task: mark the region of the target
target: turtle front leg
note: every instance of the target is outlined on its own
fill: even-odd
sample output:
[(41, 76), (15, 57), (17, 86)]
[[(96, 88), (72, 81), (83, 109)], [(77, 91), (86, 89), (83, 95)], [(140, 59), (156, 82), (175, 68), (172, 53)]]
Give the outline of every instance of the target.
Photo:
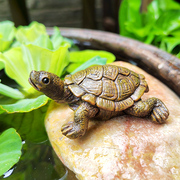
[(63, 125), (61, 129), (62, 133), (62, 134), (71, 139), (74, 139), (83, 136), (85, 134), (88, 127), (88, 123), (89, 119), (90, 118), (94, 117), (97, 113), (98, 112), (98, 108), (96, 108), (85, 102), (84, 101), (74, 112), (74, 121), (69, 122)]
[(125, 113), (128, 114), (139, 117), (143, 117), (150, 116), (152, 121), (158, 123), (165, 123), (167, 118), (168, 118), (169, 114), (169, 112), (167, 108), (163, 102), (160, 99), (153, 97), (144, 101), (140, 100), (137, 102), (135, 102), (133, 106), (125, 110)]

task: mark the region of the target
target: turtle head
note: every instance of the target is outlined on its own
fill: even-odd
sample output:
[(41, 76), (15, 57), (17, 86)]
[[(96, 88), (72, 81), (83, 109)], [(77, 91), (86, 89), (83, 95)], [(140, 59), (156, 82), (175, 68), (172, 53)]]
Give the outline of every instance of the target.
[(38, 71), (32, 70), (34, 71), (31, 71), (29, 79), (29, 83), (37, 90), (43, 93), (47, 96), (54, 100), (58, 100), (56, 101), (63, 99), (64, 93), (64, 84), (63, 80), (62, 80), (56, 75), (55, 74), (44, 71)]

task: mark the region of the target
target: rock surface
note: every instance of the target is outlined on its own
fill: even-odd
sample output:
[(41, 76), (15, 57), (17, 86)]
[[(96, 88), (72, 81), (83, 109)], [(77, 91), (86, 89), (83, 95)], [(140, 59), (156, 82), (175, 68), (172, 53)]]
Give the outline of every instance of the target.
[(155, 180), (159, 179), (166, 180), (176, 180), (180, 179), (180, 99), (167, 87), (156, 79), (137, 67), (124, 62), (117, 62), (113, 64), (124, 66), (136, 72), (144, 74), (148, 83), (150, 91), (143, 95), (142, 99), (155, 96), (161, 99), (166, 105), (170, 111), (170, 115), (166, 124), (154, 124), (146, 118), (138, 118), (126, 115), (113, 118), (108, 121), (90, 121), (88, 131), (84, 137), (74, 140), (68, 139), (61, 134), (61, 126), (65, 123), (73, 120), (73, 111), (66, 105), (52, 102), (50, 106), (46, 117), (45, 124), (49, 138), (54, 149), (58, 156), (65, 165), (75, 173), (78, 179), (93, 180), (115, 180), (119, 179), (124, 180)]

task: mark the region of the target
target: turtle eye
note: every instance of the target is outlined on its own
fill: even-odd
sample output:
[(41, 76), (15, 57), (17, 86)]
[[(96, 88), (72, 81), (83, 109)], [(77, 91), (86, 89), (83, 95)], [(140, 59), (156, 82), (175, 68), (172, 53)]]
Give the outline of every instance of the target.
[(49, 78), (45, 77), (42, 79), (42, 82), (45, 84), (49, 84), (50, 81)]

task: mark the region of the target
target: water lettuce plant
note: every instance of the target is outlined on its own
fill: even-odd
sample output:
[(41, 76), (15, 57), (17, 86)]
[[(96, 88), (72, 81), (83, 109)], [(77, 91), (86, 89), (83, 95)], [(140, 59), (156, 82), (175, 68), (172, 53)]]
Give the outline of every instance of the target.
[(180, 4), (172, 0), (153, 0), (148, 6), (146, 12), (141, 12), (141, 0), (123, 0), (120, 7), (119, 12), (119, 19), (120, 33), (121, 35), (136, 39), (143, 42), (148, 44), (152, 44), (170, 53), (176, 54), (179, 58), (180, 56), (179, 50), (180, 48)]
[[(5, 73), (5, 75), (1, 76), (0, 85), (0, 119), (1, 127), (0, 132), (5, 133), (7, 128), (15, 128), (23, 140), (30, 141), (35, 143), (44, 142), (47, 138), (44, 126), (44, 119), (49, 102), (49, 98), (34, 89), (28, 82), (29, 75), (32, 70), (45, 70), (54, 73), (63, 78), (64, 75), (68, 73), (72, 73), (95, 64), (104, 64), (112, 62), (115, 60), (115, 56), (109, 52), (89, 50), (79, 51), (71, 51), (71, 49), (75, 47), (72, 40), (67, 39), (61, 36), (60, 29), (54, 26), (54, 32), (51, 37), (47, 34), (45, 25), (33, 21), (29, 26), (22, 26), (15, 28), (12, 22), (7, 22), (5, 29), (11, 33), (11, 38), (3, 35), (4, 39), (6, 37), (9, 41), (8, 46), (0, 51), (0, 67)], [(5, 143), (10, 140), (14, 141), (10, 134), (3, 140)], [(7, 146), (2, 146), (3, 153), (7, 150)], [(1, 175), (6, 172), (7, 168), (0, 171)], [(0, 161), (3, 167), (3, 160), (0, 153)], [(17, 161), (17, 157), (14, 162), (14, 165)], [(75, 49), (78, 50), (77, 46)], [(12, 153), (8, 151), (7, 153)]]

